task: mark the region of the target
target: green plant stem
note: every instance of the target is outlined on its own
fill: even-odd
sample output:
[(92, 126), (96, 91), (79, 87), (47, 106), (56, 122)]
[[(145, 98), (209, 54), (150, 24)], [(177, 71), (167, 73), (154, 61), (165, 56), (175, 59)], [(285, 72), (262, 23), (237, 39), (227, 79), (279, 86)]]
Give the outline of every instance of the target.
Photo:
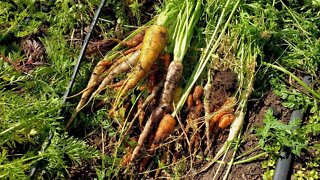
[(253, 148), (250, 150), (237, 157), (236, 156), (236, 160), (248, 155), (260, 148), (260, 146), (256, 146), (258, 147)]
[(15, 165), (13, 164), (17, 162), (23, 163), (31, 160), (37, 159), (35, 160), (38, 161), (44, 158), (44, 156), (42, 155), (38, 156), (35, 156), (24, 159), (19, 160), (17, 161), (13, 161), (13, 162), (2, 165), (0, 165), (0, 169), (7, 167), (5, 166), (10, 166), (10, 164), (11, 164)]
[[(266, 152), (262, 152), (264, 153), (261, 153), (255, 156), (253, 156), (249, 158), (243, 160), (237, 161), (232, 163), (232, 165), (236, 165), (240, 164), (249, 163), (260, 158), (265, 156), (269, 154)], [(222, 164), (226, 164), (230, 165), (231, 163), (232, 162), (219, 161), (215, 161), (218, 163)]]
[(269, 153), (265, 152), (262, 152), (264, 153), (261, 153), (255, 156), (242, 160), (234, 162), (233, 165), (242, 164), (244, 163), (248, 163), (260, 158), (265, 156)]
[(216, 29), (213, 34), (209, 44), (206, 49), (204, 53), (204, 55), (199, 61), (195, 69), (192, 74), (183, 94), (180, 99), (172, 115), (174, 117), (176, 116), (183, 106), (193, 86), (197, 81), (206, 66), (206, 65), (211, 58), (213, 53), (217, 48), (220, 42), (220, 41), (224, 34), (230, 22), (232, 17), (236, 10), (240, 2), (240, 1), (241, 0), (237, 1), (232, 10), (218, 38), (215, 42), (215, 43), (211, 48), (211, 45), (213, 42), (214, 37), (217, 35), (218, 31), (217, 29), (219, 28), (221, 22), (225, 12), (228, 7), (229, 1), (228, 1), (221, 14), (217, 26), (216, 24)]
[(234, 151), (231, 159), (229, 163), (228, 162), (228, 167), (223, 179), (223, 180), (227, 180), (229, 174), (231, 169), (232, 165), (234, 165), (235, 155), (240, 145), (240, 141), (241, 133), (238, 134), (238, 139), (237, 139), (235, 147), (233, 151)]
[(290, 76), (295, 80), (317, 99), (320, 100), (320, 94), (319, 94), (309, 87), (299, 78), (292, 73), (282, 67), (272, 64), (266, 62), (262, 62), (262, 64), (267, 66), (270, 67), (274, 68), (283, 72)]
[(2, 135), (8, 132), (17, 127), (21, 125), (21, 123), (16, 123), (16, 124), (9, 128), (1, 132), (0, 135)]

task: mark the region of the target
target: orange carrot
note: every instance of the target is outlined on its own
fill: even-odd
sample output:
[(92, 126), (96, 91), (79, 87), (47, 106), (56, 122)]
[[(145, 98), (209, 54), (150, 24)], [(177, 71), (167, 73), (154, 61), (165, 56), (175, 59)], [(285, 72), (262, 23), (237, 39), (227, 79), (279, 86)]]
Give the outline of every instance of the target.
[(173, 131), (176, 124), (176, 120), (169, 114), (168, 114), (164, 116), (160, 122), (155, 135), (154, 139), (153, 144), (158, 144), (168, 137)]
[(199, 85), (197, 86), (196, 86), (193, 93), (193, 97), (194, 101), (200, 99), (204, 91), (203, 87)]
[(215, 112), (217, 113), (211, 118), (210, 123), (211, 124), (212, 123), (213, 124), (217, 122), (221, 119), (221, 117), (227, 114), (228, 114), (232, 113), (230, 111), (226, 111), (222, 110), (222, 111)]
[(116, 39), (112, 39), (112, 40), (121, 44), (124, 46), (130, 47), (134, 47), (141, 43), (143, 40), (144, 36), (146, 32), (147, 31), (143, 30), (140, 32), (131, 39), (127, 41), (123, 41)]
[(187, 99), (187, 106), (189, 109), (193, 107), (193, 98), (192, 94), (189, 94), (188, 98)]
[(159, 59), (163, 61), (163, 65), (165, 70), (167, 70), (170, 64), (170, 58), (171, 60), (170, 55), (171, 54), (164, 54), (160, 56)]
[(123, 51), (123, 55), (125, 55), (129, 54), (133, 52), (141, 49), (141, 44), (140, 44), (136, 46), (127, 50), (124, 52)]
[(233, 114), (227, 114), (223, 116), (222, 116), (220, 121), (219, 123), (219, 127), (223, 129), (227, 127), (234, 121), (235, 117)]
[(108, 60), (104, 61), (100, 61), (97, 65), (98, 66), (102, 66), (109, 67), (112, 63), (112, 61)]

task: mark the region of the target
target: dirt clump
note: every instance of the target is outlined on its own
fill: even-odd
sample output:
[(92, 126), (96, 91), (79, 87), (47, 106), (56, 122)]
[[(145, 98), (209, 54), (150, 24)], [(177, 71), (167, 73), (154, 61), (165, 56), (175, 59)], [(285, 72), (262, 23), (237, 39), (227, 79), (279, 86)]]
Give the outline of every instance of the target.
[(235, 72), (229, 71), (218, 71), (215, 75), (213, 81), (213, 90), (211, 96), (212, 102), (212, 106), (213, 110), (215, 110), (221, 107), (227, 98), (231, 96), (237, 88), (237, 75)]

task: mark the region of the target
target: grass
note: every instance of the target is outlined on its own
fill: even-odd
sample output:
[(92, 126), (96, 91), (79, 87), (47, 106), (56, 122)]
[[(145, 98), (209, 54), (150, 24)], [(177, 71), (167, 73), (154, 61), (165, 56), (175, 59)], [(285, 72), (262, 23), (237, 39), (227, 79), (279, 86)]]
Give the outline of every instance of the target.
[[(88, 26), (99, 3), (99, 0), (87, 1), (39, 1), (26, 0), (19, 1), (0, 2), (0, 143), (0, 178), (27, 179), (31, 169), (37, 162), (41, 165), (36, 173), (36, 177), (66, 179), (74, 176), (72, 168), (76, 167), (81, 171), (88, 164), (93, 166), (93, 176), (99, 179), (119, 177), (121, 160), (128, 150), (125, 144), (129, 142), (135, 145), (128, 137), (123, 135), (115, 125), (116, 120), (121, 123), (126, 112), (125, 108), (118, 111), (119, 119), (112, 119), (106, 115), (107, 107), (100, 109), (92, 114), (81, 112), (76, 127), (69, 133), (64, 132), (65, 121), (78, 99), (72, 99), (66, 104), (62, 104), (62, 97), (71, 75)], [(207, 4), (195, 31), (190, 47), (186, 53), (185, 64), (191, 64), (184, 70), (184, 78), (180, 85), (184, 87), (185, 91), (177, 105), (173, 114), (180, 118), (186, 99), (195, 84), (204, 84), (208, 78), (206, 72), (213, 72), (211, 60), (219, 56), (219, 49), (227, 39), (232, 39), (237, 64), (230, 61), (224, 65), (238, 73), (240, 84), (239, 90), (236, 95), (239, 99), (239, 108), (237, 112), (246, 112), (246, 103), (253, 98), (258, 98), (271, 89), (281, 100), (283, 106), (292, 110), (302, 109), (305, 114), (304, 122), (299, 121), (300, 127), (292, 130), (299, 122), (284, 123), (269, 111), (265, 115), (263, 125), (250, 133), (259, 138), (259, 148), (263, 152), (254, 158), (242, 159), (241, 146), (246, 137), (241, 134), (227, 144), (233, 155), (232, 161), (218, 161), (231, 166), (246, 163), (264, 157), (262, 166), (265, 170), (264, 179), (272, 178), (275, 164), (280, 150), (290, 148), (294, 154), (301, 155), (297, 160), (302, 168), (294, 169), (293, 178), (316, 178), (320, 176), (317, 170), (320, 164), (319, 127), (320, 122), (319, 105), (319, 80), (320, 55), (319, 27), (320, 21), (319, 10), (320, 4), (316, 1), (297, 2), (292, 0), (286, 1), (256, 1), (239, 1), (239, 8), (235, 6), (209, 6), (211, 1), (202, 1)], [(123, 38), (129, 33), (147, 22), (155, 14), (144, 13), (144, 6), (149, 6), (137, 0), (123, 2), (114, 0), (110, 0), (105, 6), (96, 27), (93, 40), (99, 40), (105, 38)], [(164, 174), (174, 178), (182, 177), (191, 159), (188, 153), (176, 162), (180, 166), (175, 168), (163, 162), (162, 152), (171, 145), (163, 145), (152, 163), (164, 170)], [(45, 50), (44, 56), (34, 61), (42, 65), (25, 65), (28, 55), (20, 45), (21, 39), (35, 39)], [(102, 57), (94, 57), (85, 59), (72, 90), (74, 94), (84, 88), (93, 66)], [(39, 154), (50, 131), (53, 132), (52, 142), (48, 149)], [(139, 95), (131, 96), (132, 108), (139, 98), (148, 96), (145, 90)], [(306, 86), (301, 80), (305, 74), (312, 77), (311, 87)], [(172, 142), (181, 142), (180, 137), (171, 136)], [(95, 136), (102, 140), (100, 145), (91, 138)], [(117, 138), (123, 139), (122, 143), (109, 144), (109, 142), (116, 142)], [(117, 146), (117, 153), (109, 151)], [(100, 97), (108, 99), (110, 94)], [(158, 3), (153, 9), (159, 10)], [(24, 66), (32, 69), (21, 70)], [(248, 65), (256, 63), (256, 68)], [(175, 133), (180, 131), (178, 126)], [(173, 43), (168, 49), (173, 48)], [(151, 174), (154, 170), (149, 169)], [(251, 90), (253, 94), (249, 97)]]

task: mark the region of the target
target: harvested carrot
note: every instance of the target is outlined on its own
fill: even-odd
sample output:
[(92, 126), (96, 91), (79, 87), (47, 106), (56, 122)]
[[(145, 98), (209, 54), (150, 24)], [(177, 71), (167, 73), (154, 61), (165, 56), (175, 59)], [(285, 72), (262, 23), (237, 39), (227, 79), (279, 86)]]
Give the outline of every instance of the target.
[(97, 95), (103, 90), (104, 90), (107, 85), (117, 76), (125, 72), (137, 64), (140, 53), (140, 51), (137, 51), (133, 53), (132, 54), (127, 60), (120, 64), (111, 71), (104, 79), (99, 86), (95, 92), (91, 95), (90, 99), (91, 99)]
[(167, 70), (170, 64), (170, 58), (171, 60), (170, 55), (171, 54), (164, 54), (160, 56), (159, 59), (163, 61), (163, 65), (165, 70)]
[(204, 90), (202, 86), (198, 85), (199, 86), (196, 86), (192, 95), (194, 100), (195, 101), (199, 99), (200, 99), (203, 94)]
[(176, 89), (182, 76), (183, 66), (181, 62), (173, 62), (175, 61), (171, 62), (169, 67), (168, 70), (162, 94), (161, 93), (160, 104), (162, 106), (170, 106), (170, 105), (172, 101), (172, 95)]
[(177, 87), (180, 80), (182, 76), (183, 65), (179, 62), (171, 62), (169, 67), (164, 86), (160, 99), (160, 102), (158, 106), (151, 114), (148, 120), (147, 121), (145, 126), (139, 137), (138, 144), (134, 150), (131, 158), (131, 162), (134, 160), (139, 153), (142, 147), (152, 128), (154, 124), (156, 124), (167, 112), (170, 107), (172, 100), (172, 95)]
[(101, 66), (110, 67), (108, 66), (112, 65), (112, 61), (108, 60), (104, 60), (106, 61), (100, 61), (97, 65), (97, 66)]
[(139, 117), (139, 115), (146, 107), (152, 100), (154, 100), (158, 93), (160, 91), (164, 84), (164, 79), (160, 81), (155, 87), (151, 93), (145, 100), (141, 106), (141, 107), (135, 115), (133, 119), (130, 121), (132, 121), (128, 129), (125, 134), (125, 135), (128, 134), (128, 133), (132, 126), (134, 121)]
[(160, 122), (155, 135), (154, 139), (153, 144), (159, 144), (161, 142), (170, 135), (173, 131), (176, 124), (176, 120), (169, 114), (168, 114), (164, 116)]
[(126, 55), (141, 49), (141, 44), (140, 44), (136, 46), (127, 50), (124, 52), (123, 51), (123, 55)]
[(216, 113), (210, 120), (210, 124), (215, 124), (217, 121), (218, 123), (221, 118), (223, 116), (227, 114), (229, 114), (232, 112), (228, 111), (223, 110), (216, 112)]
[(187, 99), (187, 106), (189, 109), (193, 107), (193, 95), (191, 94), (190, 93)]
[[(117, 63), (113, 64), (110, 68), (111, 69), (106, 78), (97, 77), (100, 72), (104, 67), (102, 66), (97, 66), (97, 72), (94, 71), (91, 79), (90, 79), (87, 87), (83, 93), (81, 99), (72, 115), (67, 124), (66, 129), (68, 129), (80, 110), (86, 106), (91, 100), (94, 97), (102, 91), (105, 87), (108, 84), (112, 81), (114, 77), (124, 72), (137, 63), (138, 58), (140, 54), (140, 50), (133, 53), (118, 60), (122, 63)], [(96, 91), (93, 93), (88, 101), (87, 100), (94, 87), (95, 86), (101, 82), (102, 80), (102, 82)], [(118, 65), (115, 68), (114, 65)], [(94, 74), (94, 79), (93, 77)]]
[(235, 117), (233, 114), (227, 114), (223, 116), (222, 116), (220, 121), (219, 123), (219, 127), (221, 128), (225, 128), (227, 127), (234, 121)]
[(133, 152), (131, 157), (130, 162), (133, 162), (136, 158), (140, 152), (140, 151), (144, 144), (146, 139), (149, 137), (149, 134), (153, 126), (153, 124), (157, 123), (160, 119), (162, 117), (163, 117), (166, 111), (165, 107), (157, 107), (151, 114), (151, 115), (147, 121), (144, 128), (139, 137), (138, 143)]
[(188, 127), (191, 128), (192, 128), (193, 133), (190, 139), (189, 149), (191, 149), (193, 147), (195, 153), (199, 147), (200, 136), (199, 125), (198, 126), (199, 119), (203, 110), (203, 106), (202, 102), (198, 99), (196, 102), (196, 105), (188, 115), (188, 121), (187, 119)]
[(149, 150), (148, 151), (149, 156), (145, 157), (140, 166), (140, 171), (142, 171), (144, 170), (146, 165), (154, 155), (156, 151), (156, 149), (162, 141), (166, 139), (174, 130), (176, 124), (176, 120), (169, 114), (168, 114), (164, 116), (160, 122), (155, 134), (153, 142)]
[(204, 87), (204, 100), (203, 105), (204, 103), (205, 119), (205, 129), (206, 141), (206, 145), (205, 154), (209, 154), (211, 151), (212, 142), (210, 139), (210, 133), (213, 128), (211, 126), (210, 128), (210, 123), (211, 117), (210, 119), (211, 107), (211, 100), (212, 96), (211, 96), (213, 88), (213, 87), (209, 80)]
[(143, 40), (144, 36), (146, 32), (147, 31), (143, 30), (140, 32), (131, 39), (127, 41), (123, 41), (116, 39), (112, 39), (112, 40), (121, 44), (124, 46), (129, 47), (134, 47), (141, 43)]
[(141, 50), (141, 54), (139, 58), (139, 62), (132, 72), (129, 76), (120, 93), (119, 97), (123, 97), (126, 92), (130, 89), (134, 87), (151, 69), (153, 63), (157, 60), (159, 56), (165, 48), (167, 44), (168, 38), (168, 32), (166, 28), (160, 25), (153, 25), (148, 29), (147, 30), (143, 40)]
[[(106, 71), (105, 70), (106, 68), (102, 66), (98, 66), (99, 62), (97, 65), (94, 70), (88, 83), (87, 87), (78, 93), (74, 95), (68, 97), (68, 98), (72, 98), (77, 96), (81, 94), (83, 94), (81, 98), (82, 100), (84, 96), (85, 97), (87, 98), (84, 98), (83, 105), (93, 90), (93, 88), (103, 81), (104, 79), (110, 72), (124, 62), (133, 54), (131, 53), (125, 56), (121, 56), (121, 57), (116, 59), (115, 62), (113, 62), (110, 68)], [(99, 61), (103, 63), (111, 60), (102, 60), (104, 61)], [(81, 100), (79, 103), (80, 104)]]
[(108, 87), (116, 88), (120, 87), (124, 84), (124, 80), (120, 80), (119, 82), (112, 84), (108, 85)]

